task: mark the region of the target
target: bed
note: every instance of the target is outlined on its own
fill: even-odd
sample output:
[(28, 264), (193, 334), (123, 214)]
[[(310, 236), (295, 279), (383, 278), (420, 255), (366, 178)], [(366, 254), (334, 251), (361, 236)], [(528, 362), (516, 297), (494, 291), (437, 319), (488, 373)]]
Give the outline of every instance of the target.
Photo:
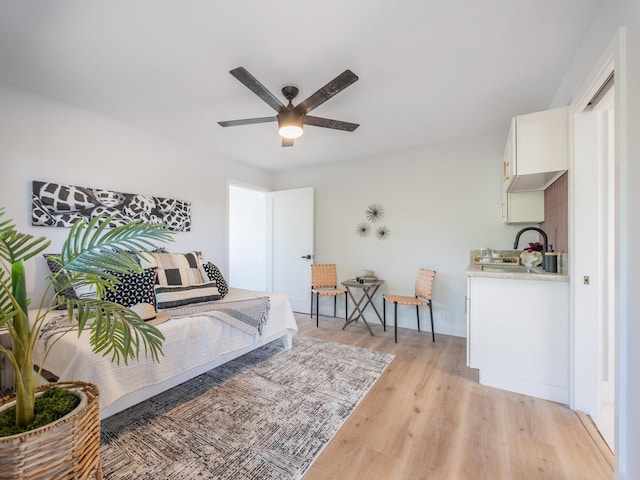
[[(270, 305), (266, 320), (259, 333), (241, 328), (222, 319), (225, 315), (218, 315), (214, 312), (199, 312), (186, 315), (173, 315), (171, 319), (157, 326), (165, 336), (163, 351), (164, 355), (159, 362), (154, 362), (143, 355), (138, 359), (131, 360), (128, 365), (111, 363), (110, 357), (104, 357), (91, 351), (88, 332), (84, 332), (79, 339), (74, 333), (67, 334), (54, 345), (47, 358), (44, 367), (61, 380), (83, 380), (97, 385), (100, 391), (100, 417), (103, 419), (209, 370), (270, 342), (281, 340), (286, 348), (291, 348), (292, 337), (297, 333), (297, 326), (287, 297), (283, 294), (259, 292), (231, 288), (221, 302), (234, 302), (268, 296)], [(43, 338), (38, 344), (34, 352), (34, 359), (36, 364), (42, 361), (45, 346)], [(52, 311), (51, 316), (61, 314)]]

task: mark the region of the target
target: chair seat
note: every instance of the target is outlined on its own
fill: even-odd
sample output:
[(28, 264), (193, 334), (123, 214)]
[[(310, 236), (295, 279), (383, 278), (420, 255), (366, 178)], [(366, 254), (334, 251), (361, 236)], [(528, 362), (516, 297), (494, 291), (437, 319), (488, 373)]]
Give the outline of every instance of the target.
[(398, 304), (403, 305), (426, 305), (428, 304), (415, 297), (399, 295), (392, 295), (388, 294), (384, 295), (384, 299), (389, 302)]
[(341, 289), (332, 289), (328, 288), (330, 289), (312, 289), (312, 292), (323, 296), (334, 296), (346, 294), (346, 291)]

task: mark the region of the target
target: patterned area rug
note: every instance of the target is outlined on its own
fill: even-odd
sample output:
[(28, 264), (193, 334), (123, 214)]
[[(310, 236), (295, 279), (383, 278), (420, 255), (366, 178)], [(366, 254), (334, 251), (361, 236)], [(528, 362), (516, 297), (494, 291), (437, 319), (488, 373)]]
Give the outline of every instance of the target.
[(393, 355), (296, 335), (292, 350), (284, 351), (280, 341), (269, 344), (107, 419), (102, 422), (102, 461), (105, 480), (219, 479), (252, 480), (300, 478), (390, 363)]

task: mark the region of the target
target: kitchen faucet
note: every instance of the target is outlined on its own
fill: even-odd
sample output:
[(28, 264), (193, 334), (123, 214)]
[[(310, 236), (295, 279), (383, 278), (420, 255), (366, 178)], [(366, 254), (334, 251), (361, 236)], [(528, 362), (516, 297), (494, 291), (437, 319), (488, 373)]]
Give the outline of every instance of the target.
[(514, 250), (518, 250), (518, 245), (521, 234), (527, 231), (531, 230), (539, 232), (543, 238), (544, 252), (548, 252), (548, 238), (546, 233), (541, 229), (537, 227), (525, 227), (519, 231), (516, 235), (514, 243)]

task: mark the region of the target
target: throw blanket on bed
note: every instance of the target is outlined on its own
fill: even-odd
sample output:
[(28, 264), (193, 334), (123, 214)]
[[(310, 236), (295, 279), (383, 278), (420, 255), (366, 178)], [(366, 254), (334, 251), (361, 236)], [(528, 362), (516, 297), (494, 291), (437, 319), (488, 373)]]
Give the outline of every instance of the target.
[(52, 336), (59, 333), (64, 333), (68, 331), (77, 330), (77, 322), (70, 322), (67, 313), (64, 314), (56, 315), (47, 320), (41, 329), (38, 338), (40, 340), (44, 340), (46, 346)]
[[(263, 326), (266, 322), (270, 307), (270, 298), (266, 296), (240, 300), (206, 302), (161, 310), (165, 313), (170, 313), (173, 317), (184, 316), (209, 315), (219, 319), (245, 332), (255, 336), (261, 335)], [(61, 314), (50, 318), (42, 328), (39, 337), (47, 345), (50, 339), (54, 335), (72, 330), (78, 330), (76, 321), (70, 323), (67, 314)]]
[(266, 322), (268, 314), (270, 310), (270, 296), (260, 297), (240, 300), (220, 301), (205, 302), (177, 307), (162, 310), (163, 313), (170, 313), (173, 317), (180, 316), (191, 316), (201, 314), (210, 314), (248, 333), (261, 336), (263, 327)]

